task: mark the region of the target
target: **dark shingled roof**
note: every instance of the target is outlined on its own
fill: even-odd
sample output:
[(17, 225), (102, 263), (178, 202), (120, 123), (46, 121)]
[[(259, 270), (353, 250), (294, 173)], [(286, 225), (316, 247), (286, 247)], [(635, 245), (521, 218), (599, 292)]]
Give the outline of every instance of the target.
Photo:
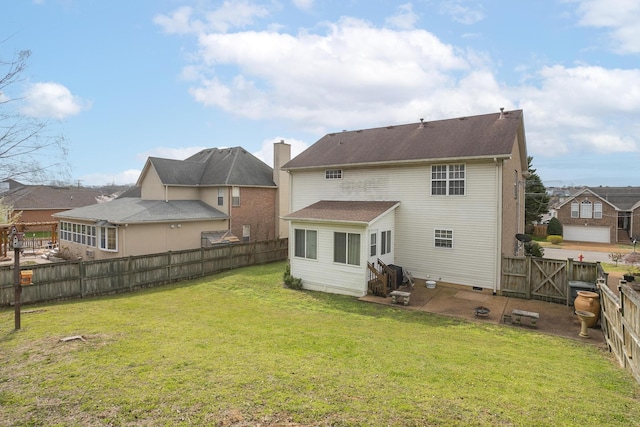
[(14, 210), (40, 210), (49, 209), (54, 210), (71, 209), (88, 205), (97, 204), (97, 198), (104, 194), (100, 189), (95, 189), (79, 187), (65, 187), (38, 185), (26, 185), (10, 190), (2, 194), (5, 204), (12, 205)]
[(522, 110), (505, 111), (502, 119), (500, 113), (482, 115), (427, 122), (327, 134), (306, 150), (284, 165), (283, 169), (307, 168), (363, 164), (394, 163), (415, 161), (472, 158), (504, 157), (511, 155), (518, 131), (523, 124), (523, 115)]
[(283, 217), (283, 219), (289, 220), (336, 221), (369, 223), (399, 204), (399, 201), (328, 201), (320, 201)]
[(622, 211), (630, 210), (637, 204), (640, 202), (640, 187), (585, 187), (592, 192), (616, 207)]
[(240, 147), (219, 149), (215, 148), (203, 150), (184, 160), (176, 160), (153, 157), (149, 157), (149, 162), (153, 165), (163, 184), (185, 186), (245, 186), (276, 187), (273, 178), (273, 169), (247, 151)]

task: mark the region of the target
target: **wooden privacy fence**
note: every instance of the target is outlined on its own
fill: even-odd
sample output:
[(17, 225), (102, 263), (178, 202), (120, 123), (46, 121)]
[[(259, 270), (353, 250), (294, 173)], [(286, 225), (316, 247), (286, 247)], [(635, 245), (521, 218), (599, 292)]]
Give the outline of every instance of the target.
[(605, 337), (610, 350), (615, 356), (620, 364), (633, 375), (636, 381), (640, 383), (640, 294), (624, 281), (620, 281), (619, 288), (619, 297), (605, 284), (598, 283), (601, 299), (601, 323)]
[(513, 257), (503, 256), (501, 284), (501, 290), (504, 295), (527, 299), (534, 299), (551, 302), (562, 303), (567, 303), (570, 296), (569, 281), (589, 282), (595, 284), (597, 278), (604, 274), (598, 263), (578, 262), (571, 259), (561, 260), (531, 257)]
[[(21, 298), (21, 303), (32, 303), (100, 295), (130, 291), (141, 288), (158, 286), (182, 280), (200, 277), (235, 268), (287, 259), (288, 251), (288, 239), (233, 244), (215, 247), (93, 261), (70, 261), (33, 265), (25, 268), (33, 271), (33, 285), (23, 286)], [(0, 306), (8, 306), (14, 303), (13, 266), (0, 267)]]

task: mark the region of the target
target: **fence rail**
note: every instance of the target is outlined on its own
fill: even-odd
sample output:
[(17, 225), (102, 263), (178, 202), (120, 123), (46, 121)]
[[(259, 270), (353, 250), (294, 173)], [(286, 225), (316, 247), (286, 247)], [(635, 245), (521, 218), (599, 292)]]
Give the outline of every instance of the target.
[(567, 303), (571, 297), (570, 293), (569, 282), (574, 281), (595, 283), (597, 278), (606, 276), (599, 263), (583, 262), (578, 262), (571, 259), (561, 260), (531, 257), (513, 257), (503, 256), (501, 286), (502, 294), (527, 299), (534, 299), (558, 303)]
[(619, 297), (605, 285), (599, 285), (601, 297), (601, 323), (609, 349), (614, 354), (620, 365), (630, 372), (640, 384), (640, 295), (622, 279), (619, 285)]
[[(182, 280), (200, 277), (235, 268), (287, 259), (288, 243), (287, 239), (232, 244), (223, 246), (102, 260), (86, 261), (67, 261), (29, 266), (28, 269), (33, 271), (33, 284), (22, 288), (21, 303), (33, 303), (101, 295), (130, 291), (141, 288), (158, 286)], [(13, 266), (0, 267), (0, 306), (11, 306), (14, 301)]]

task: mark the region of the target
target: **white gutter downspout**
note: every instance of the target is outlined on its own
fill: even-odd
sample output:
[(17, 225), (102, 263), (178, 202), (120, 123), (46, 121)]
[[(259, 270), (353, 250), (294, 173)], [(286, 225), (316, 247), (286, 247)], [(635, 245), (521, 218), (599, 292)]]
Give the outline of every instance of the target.
[(496, 191), (495, 193), (497, 197), (496, 210), (497, 239), (495, 249), (495, 257), (494, 276), (495, 278), (493, 288), (493, 295), (497, 294), (498, 283), (501, 278), (501, 259), (502, 255), (501, 250), (502, 237), (503, 205), (502, 182), (502, 162), (498, 162), (496, 158), (495, 163), (496, 167), (495, 170), (496, 175), (495, 179), (496, 185)]
[(168, 202), (168, 185), (165, 184), (164, 189), (165, 187), (165, 202)]

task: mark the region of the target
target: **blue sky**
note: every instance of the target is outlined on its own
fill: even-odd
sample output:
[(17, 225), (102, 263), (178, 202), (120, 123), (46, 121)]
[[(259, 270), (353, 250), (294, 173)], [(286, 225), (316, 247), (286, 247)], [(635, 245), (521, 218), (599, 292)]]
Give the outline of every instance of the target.
[(216, 1), (202, 0), (23, 0), (7, 2), (0, 20), (0, 60), (12, 60), (16, 51), (28, 49), (32, 52), (23, 80), (0, 94), (0, 99), (14, 99), (13, 108), (49, 123), (49, 130), (64, 135), (68, 143), (71, 181), (87, 185), (134, 183), (148, 156), (182, 159), (203, 148), (241, 146), (271, 165), (273, 141), (290, 142), (294, 156), (328, 132), (366, 128), (495, 112), (500, 108), (524, 110), (528, 150), (538, 174), (547, 186), (574, 185), (640, 186), (640, 3), (635, 0), (538, 0), (534, 1), (430, 0), (399, 1), (239, 0)]

